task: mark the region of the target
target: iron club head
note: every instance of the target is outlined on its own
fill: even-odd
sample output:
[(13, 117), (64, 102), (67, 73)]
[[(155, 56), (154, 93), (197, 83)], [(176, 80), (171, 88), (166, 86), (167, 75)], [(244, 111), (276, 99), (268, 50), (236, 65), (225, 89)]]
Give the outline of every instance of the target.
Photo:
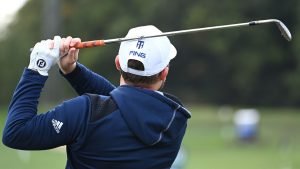
[(281, 21), (277, 20), (276, 23), (277, 27), (278, 27), (282, 35), (286, 40), (291, 41), (292, 40), (292, 36), (289, 30), (285, 25), (285, 23), (284, 25)]

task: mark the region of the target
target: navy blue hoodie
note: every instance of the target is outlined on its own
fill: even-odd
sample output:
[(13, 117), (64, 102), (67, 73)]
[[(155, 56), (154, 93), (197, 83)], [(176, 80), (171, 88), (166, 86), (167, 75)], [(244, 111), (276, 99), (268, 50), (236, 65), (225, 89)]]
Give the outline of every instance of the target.
[[(10, 105), (7, 119), (3, 134), (3, 143), (8, 146), (13, 148), (27, 150), (42, 150), (49, 149), (64, 145), (67, 145), (67, 161), (66, 168), (87, 168), (94, 169), (99, 168), (110, 169), (161, 169), (170, 168), (177, 154), (187, 126), (187, 119), (190, 118), (190, 113), (178, 102), (155, 91), (128, 86), (122, 86), (115, 88), (112, 84), (102, 77), (90, 71), (82, 65), (78, 64), (74, 72), (66, 76), (68, 80), (80, 96), (64, 102), (60, 105), (47, 112), (41, 114), (37, 114), (37, 106), (41, 91), (47, 78), (29, 69), (25, 69), (21, 79), (15, 91)], [(111, 99), (116, 104), (116, 108), (110, 113), (100, 119), (91, 118), (92, 107), (90, 97), (86, 95), (80, 95), (86, 92), (100, 94), (99, 96), (103, 100)]]

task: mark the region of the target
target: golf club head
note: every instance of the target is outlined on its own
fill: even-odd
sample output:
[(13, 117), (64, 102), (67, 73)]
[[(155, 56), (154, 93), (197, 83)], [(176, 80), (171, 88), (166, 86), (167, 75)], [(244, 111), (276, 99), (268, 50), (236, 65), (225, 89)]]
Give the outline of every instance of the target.
[(282, 35), (287, 41), (291, 41), (292, 40), (292, 36), (289, 30), (285, 25), (285, 23), (284, 25), (281, 21), (277, 20), (276, 23), (276, 24), (280, 31)]

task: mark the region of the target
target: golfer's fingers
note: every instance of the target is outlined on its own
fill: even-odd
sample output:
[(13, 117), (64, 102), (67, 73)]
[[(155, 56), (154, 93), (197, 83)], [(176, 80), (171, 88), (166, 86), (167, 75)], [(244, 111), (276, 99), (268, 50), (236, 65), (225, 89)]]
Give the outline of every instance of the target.
[(64, 43), (66, 39), (67, 38), (62, 38), (61, 41), (60, 46), (59, 50), (60, 48), (60, 56), (64, 56), (65, 55), (64, 50)]
[(70, 47), (73, 47), (80, 43), (81, 43), (81, 39), (79, 38), (73, 38), (70, 43)]
[(51, 50), (52, 49), (54, 48), (54, 40), (50, 39), (47, 39), (46, 42)]
[(69, 51), (69, 52), (68, 56), (71, 63), (72, 63), (76, 62), (78, 58), (78, 54), (79, 50), (74, 48), (71, 48)]
[(68, 36), (63, 43), (63, 47), (66, 54), (67, 51), (69, 51), (69, 49), (72, 38), (71, 36)]
[(60, 49), (59, 47), (60, 51), (60, 56), (63, 57), (67, 55), (69, 51), (69, 46), (72, 39), (72, 38), (73, 37), (69, 36), (66, 38), (62, 38), (61, 40)]

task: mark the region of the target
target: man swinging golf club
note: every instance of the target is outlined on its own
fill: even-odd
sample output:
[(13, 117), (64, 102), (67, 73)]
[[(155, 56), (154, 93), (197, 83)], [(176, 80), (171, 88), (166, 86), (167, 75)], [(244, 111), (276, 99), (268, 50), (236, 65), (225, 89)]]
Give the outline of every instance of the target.
[[(30, 64), (24, 71), (15, 91), (10, 105), (7, 119), (3, 134), (3, 143), (10, 147), (25, 150), (44, 150), (66, 145), (67, 153), (67, 161), (66, 168), (117, 169), (161, 169), (170, 168), (179, 150), (187, 125), (187, 120), (191, 115), (175, 97), (159, 91), (165, 83), (169, 69), (169, 62), (176, 56), (176, 50), (167, 37), (158, 37), (122, 42), (117, 56), (115, 60), (116, 67), (120, 72), (120, 86), (116, 87), (103, 77), (93, 72), (77, 62), (79, 50), (73, 47), (82, 41), (78, 38), (61, 38), (57, 36), (52, 40), (42, 41), (36, 44), (30, 56)], [(46, 113), (37, 114), (38, 101), (42, 89), (47, 79), (49, 69), (58, 62), (61, 73), (69, 82), (80, 96), (62, 103)], [(131, 29), (125, 37), (132, 37), (162, 33), (155, 26), (144, 26)]]

